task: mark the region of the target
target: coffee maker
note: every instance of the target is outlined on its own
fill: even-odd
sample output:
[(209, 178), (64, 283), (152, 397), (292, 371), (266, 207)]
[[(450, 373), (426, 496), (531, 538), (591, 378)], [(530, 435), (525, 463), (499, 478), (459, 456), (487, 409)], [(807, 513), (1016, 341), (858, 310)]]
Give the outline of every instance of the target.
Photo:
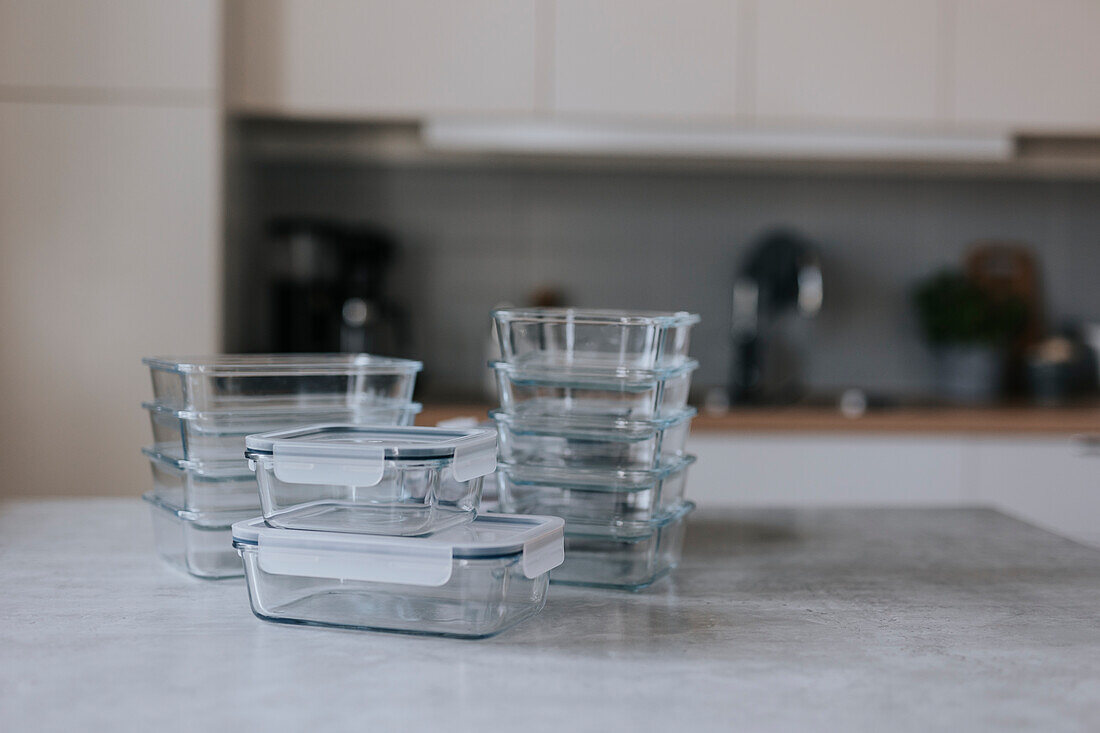
[(729, 401), (739, 404), (792, 402), (802, 396), (801, 374), (803, 356), (792, 322), (815, 316), (821, 308), (823, 296), (823, 276), (817, 248), (804, 236), (790, 230), (774, 230), (764, 234), (753, 243), (736, 274), (733, 289), (731, 332), (733, 355)]
[(364, 352), (392, 355), (402, 352), (403, 319), (402, 311), (387, 299), (385, 289), (387, 272), (397, 250), (395, 238), (381, 228), (366, 224), (350, 224), (314, 218), (289, 218), (272, 221), (269, 226), (270, 255), (267, 259), (274, 327), (270, 339), (272, 349), (281, 352)]

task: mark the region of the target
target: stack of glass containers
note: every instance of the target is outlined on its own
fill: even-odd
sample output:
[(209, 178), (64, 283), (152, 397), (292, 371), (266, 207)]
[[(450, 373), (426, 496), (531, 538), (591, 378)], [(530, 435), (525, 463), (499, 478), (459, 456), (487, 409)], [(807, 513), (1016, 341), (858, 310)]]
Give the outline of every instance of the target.
[(552, 514), (565, 519), (566, 561), (550, 575), (555, 582), (636, 590), (647, 586), (675, 567), (680, 557), (685, 519), (695, 505), (685, 499), (686, 476), (695, 457), (685, 454), (685, 443), (695, 410), (687, 405), (691, 376), (699, 364), (688, 356), (690, 330), (700, 320), (696, 314), (543, 308), (527, 309), (504, 308), (493, 311), (502, 359), (493, 363), (502, 406), (491, 413), (499, 432), (499, 491), (501, 512)]
[(253, 613), (268, 621), (471, 637), (491, 636), (539, 612), (544, 605), (550, 569), (561, 563), (564, 553), (561, 518), (477, 514), (484, 476), (496, 470), (496, 433), (491, 429), (363, 426), (346, 424), (322, 424), (247, 436), (246, 457), (256, 474), (263, 517), (233, 524), (233, 543), (242, 557)]
[(224, 355), (200, 357), (154, 357), (143, 359), (151, 372), (154, 400), (144, 404), (151, 421), (153, 444), (142, 450), (151, 466), (154, 488), (144, 496), (151, 505), (157, 549), (166, 560), (201, 578), (219, 578), (242, 575), (242, 566), (232, 546), (231, 524), (257, 515), (261, 507), (255, 479), (244, 456), (246, 435), (317, 422), (339, 422), (362, 425), (410, 425), (421, 407), (411, 401), (420, 362), (360, 354)]

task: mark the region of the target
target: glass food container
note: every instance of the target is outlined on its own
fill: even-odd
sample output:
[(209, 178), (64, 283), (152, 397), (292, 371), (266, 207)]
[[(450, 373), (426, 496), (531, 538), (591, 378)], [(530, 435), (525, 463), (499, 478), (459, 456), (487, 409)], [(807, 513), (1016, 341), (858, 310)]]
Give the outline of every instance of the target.
[(367, 402), (411, 402), (416, 376), (423, 366), (420, 362), (365, 354), (270, 354), (266, 355), (224, 355), (189, 357), (149, 357), (142, 360), (150, 369), (155, 400), (158, 404), (183, 410), (203, 411), (262, 407), (283, 407), (352, 406)]
[(586, 364), (601, 367), (649, 368), (676, 365), (686, 360), (691, 327), (700, 321), (699, 315), (683, 312), (655, 312), (562, 308), (504, 308), (493, 311), (503, 361), (525, 366), (558, 367)]
[(330, 423), (346, 423), (370, 425), (411, 425), (422, 407), (416, 403), (365, 403), (347, 407), (254, 408), (208, 411), (183, 410), (154, 403), (144, 403), (143, 407), (149, 412), (155, 444), (154, 450), (166, 457), (192, 461), (236, 461), (240, 471), (247, 471), (244, 455), (245, 436), (309, 424)]
[(159, 555), (170, 564), (194, 576), (205, 579), (218, 579), (242, 576), (243, 572), (232, 542), (232, 523), (254, 515), (255, 510), (228, 512), (192, 512), (165, 502), (150, 493), (146, 493), (142, 498), (150, 504), (155, 544)]
[(153, 479), (153, 496), (163, 503), (192, 512), (204, 513), (232, 511), (248, 511), (250, 516), (255, 516), (261, 509), (255, 476), (248, 470), (246, 461), (225, 461), (213, 463), (192, 462), (169, 458), (161, 455), (150, 447), (141, 450), (149, 460)]
[(556, 583), (637, 591), (649, 586), (674, 569), (680, 563), (687, 516), (695, 507), (691, 502), (685, 502), (675, 514), (655, 523), (647, 534), (627, 539), (614, 539), (605, 536), (567, 533), (565, 540), (566, 561), (551, 573), (551, 580)]
[(256, 474), (263, 514), (270, 526), (290, 529), (394, 535), (419, 535), (472, 521), (479, 506), (483, 477), (496, 469), (496, 431), (483, 428), (374, 427), (351, 425), (319, 425), (249, 436), (246, 440), (248, 462)]
[(571, 367), (550, 368), (538, 367), (522, 367), (505, 362), (494, 362), (490, 364), (496, 373), (502, 410), (514, 414), (617, 417), (627, 419), (647, 419), (670, 416), (682, 412), (686, 407), (692, 374), (699, 364), (694, 360), (688, 360), (679, 366), (666, 369), (654, 369)]
[(674, 463), (683, 455), (685, 444), (695, 412), (693, 407), (669, 417), (651, 420), (634, 420), (626, 418), (594, 416), (537, 415), (529, 410), (518, 416), (497, 409), (490, 413), (498, 428), (500, 458), (502, 462), (518, 465), (629, 470), (647, 470)]
[(484, 515), (467, 524), (424, 537), (398, 537), (285, 530), (269, 527), (260, 519), (241, 522), (233, 526), (233, 542), (242, 557), (253, 612), (261, 619), (279, 622), (464, 637), (492, 636), (540, 612), (545, 602), (549, 571), (563, 562), (563, 521), (553, 517)]
[(566, 532), (621, 539), (644, 537), (652, 534), (653, 525), (678, 514), (683, 505), (688, 469), (695, 460), (694, 456), (686, 456), (658, 469), (630, 471), (612, 471), (593, 469), (572, 469), (522, 465), (501, 464), (498, 473), (500, 485), (500, 507), (502, 511), (520, 514), (528, 513), (553, 515), (566, 519)]

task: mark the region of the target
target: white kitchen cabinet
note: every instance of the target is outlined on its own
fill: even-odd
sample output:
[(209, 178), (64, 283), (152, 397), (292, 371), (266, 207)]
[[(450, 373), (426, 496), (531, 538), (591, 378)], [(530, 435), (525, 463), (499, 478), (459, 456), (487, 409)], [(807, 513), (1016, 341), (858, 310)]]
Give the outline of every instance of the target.
[(971, 489), (965, 482), (965, 446), (954, 436), (934, 437), (796, 433), (794, 434), (692, 433), (688, 449), (699, 457), (689, 476), (688, 496), (704, 506), (952, 505), (974, 503)]
[(956, 119), (962, 123), (977, 123), (1013, 130), (1058, 130), (1100, 132), (1100, 1), (1087, 0), (956, 0), (952, 55), (954, 62), (952, 101)]
[[(186, 93), (198, 99), (212, 100), (220, 79), (219, 35), (221, 4), (215, 0), (78, 0), (0, 0), (0, 86), (15, 87), (25, 94), (52, 91), (97, 90)], [(163, 97), (151, 96), (154, 101), (163, 101)], [(9, 97), (14, 90), (3, 90)]]
[(937, 101), (937, 87), (942, 62), (940, 44), (940, 4), (932, 0), (756, 0), (754, 14), (754, 113), (761, 121), (808, 122), (934, 122), (940, 117)]
[(974, 442), (974, 463), (978, 498), (982, 503), (991, 504), (1036, 524), (1081, 541), (1100, 545), (1100, 455), (1088, 451), (1070, 436), (1043, 438), (983, 439)]
[(221, 2), (153, 0), (0, 0), (0, 335), (0, 436), (1, 495), (140, 494), (149, 484), (149, 469), (137, 450), (152, 439), (140, 402), (151, 394), (141, 356), (159, 352), (206, 352), (218, 350), (221, 314)]
[(688, 495), (699, 504), (714, 507), (867, 505), (926, 506), (989, 505), (1067, 537), (1100, 546), (1100, 454), (1095, 447), (1090, 451), (1070, 436), (893, 435), (880, 436), (857, 433), (792, 433), (756, 434), (705, 432), (691, 435), (687, 449), (699, 457), (689, 476)]
[[(1100, 133), (1100, 4), (1094, 0), (687, 0), (675, 4), (653, 0), (470, 0), (453, 4), (420, 0), (227, 0), (226, 84), (229, 108), (237, 112), (292, 117), (342, 117), (367, 120), (418, 119), (454, 115), (500, 120), (540, 116), (613, 120), (666, 120), (860, 133), (867, 130), (933, 131), (984, 134), (1077, 131)], [(9, 28), (10, 49), (0, 49), (0, 59), (18, 58), (29, 41)], [(30, 16), (45, 18), (58, 10), (28, 11), (32, 0), (0, 0)], [(126, 3), (134, 0), (94, 0), (98, 3)]]
[(554, 3), (553, 30), (553, 109), (556, 113), (710, 119), (731, 118), (735, 112), (736, 73), (740, 55), (737, 42), (738, 2), (731, 0), (687, 0), (671, 3), (660, 0), (558, 0)]
[(410, 118), (439, 113), (527, 113), (535, 110), (536, 0), (465, 0), (458, 2), (416, 0), (229, 0), (227, 52), (227, 102), (232, 110), (295, 116)]
[(0, 101), (0, 352), (0, 467), (4, 468), (0, 493), (29, 495), (138, 494), (149, 486), (149, 470), (137, 450), (151, 441), (147, 418), (139, 404), (152, 393), (140, 357), (156, 353), (203, 353), (217, 350), (220, 318), (220, 114), (216, 107), (17, 103)]

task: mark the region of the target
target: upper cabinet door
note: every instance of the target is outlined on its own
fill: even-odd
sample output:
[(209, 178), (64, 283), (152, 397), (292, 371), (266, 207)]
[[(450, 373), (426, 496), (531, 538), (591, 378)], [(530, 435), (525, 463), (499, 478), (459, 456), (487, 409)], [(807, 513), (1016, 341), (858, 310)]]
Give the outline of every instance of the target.
[(758, 0), (755, 4), (755, 66), (754, 81), (755, 115), (763, 121), (930, 122), (941, 116), (938, 103), (941, 9), (936, 0)]
[(738, 1), (732, 0), (558, 0), (554, 3), (552, 81), (553, 111), (561, 113), (712, 119), (731, 118), (735, 112), (735, 72), (738, 54), (736, 45)]
[(464, 0), (453, 2), (425, 0), (230, 0), (228, 21), (228, 101), (231, 109), (306, 116), (350, 116), (411, 117), (434, 113), (531, 112), (535, 107), (535, 0)]
[(1100, 131), (1100, 2), (1096, 0), (957, 0), (954, 45), (955, 72), (952, 99), (957, 120), (964, 123), (981, 123), (1015, 129)]
[(57, 89), (63, 91), (96, 89), (114, 91), (147, 90), (197, 92), (213, 97), (221, 76), (219, 47), (221, 17), (220, 2), (209, 0), (0, 0), (0, 86), (14, 87), (9, 94), (28, 87)]

